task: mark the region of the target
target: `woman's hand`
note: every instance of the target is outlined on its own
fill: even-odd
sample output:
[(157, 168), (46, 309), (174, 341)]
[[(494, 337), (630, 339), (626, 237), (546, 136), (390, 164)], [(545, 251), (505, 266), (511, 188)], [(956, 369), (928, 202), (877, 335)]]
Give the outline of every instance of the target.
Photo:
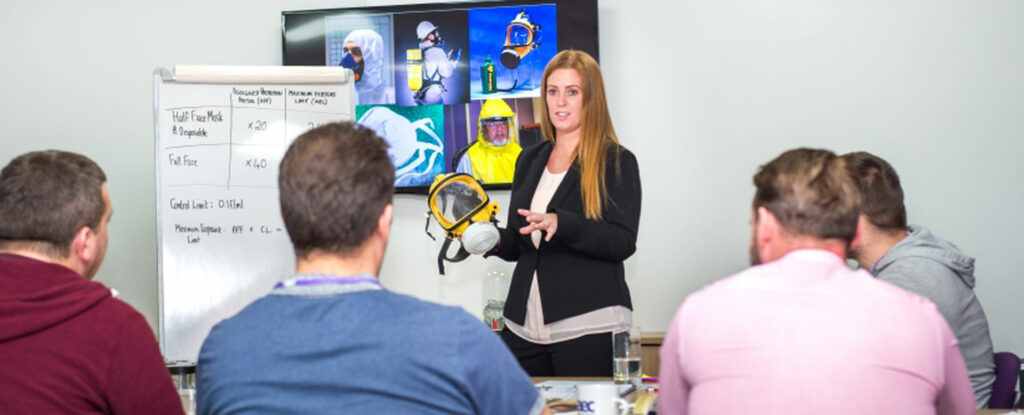
[(523, 227), (519, 230), (521, 234), (529, 234), (536, 230), (540, 230), (546, 232), (545, 241), (550, 242), (557, 229), (557, 214), (553, 213), (538, 213), (523, 209), (518, 209), (517, 213), (523, 216), (528, 225)]

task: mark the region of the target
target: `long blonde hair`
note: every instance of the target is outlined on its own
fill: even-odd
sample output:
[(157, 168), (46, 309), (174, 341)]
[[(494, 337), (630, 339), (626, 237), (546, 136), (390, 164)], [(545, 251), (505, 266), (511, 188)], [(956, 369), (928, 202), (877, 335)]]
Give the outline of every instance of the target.
[[(608, 109), (602, 75), (598, 63), (586, 52), (574, 50), (566, 50), (558, 53), (547, 65), (543, 77), (543, 92), (546, 96), (549, 77), (553, 71), (566, 68), (576, 70), (582, 81), (582, 93), (583, 107), (581, 123), (580, 140), (575, 151), (575, 162), (579, 165), (581, 193), (585, 217), (594, 220), (602, 220), (602, 204), (608, 198), (605, 180), (607, 151), (619, 151), (619, 144)], [(547, 140), (555, 142), (557, 137), (549, 115), (549, 110), (546, 98), (541, 100), (542, 113), (541, 122), (542, 131)], [(619, 173), (618, 158), (615, 157), (615, 171)]]

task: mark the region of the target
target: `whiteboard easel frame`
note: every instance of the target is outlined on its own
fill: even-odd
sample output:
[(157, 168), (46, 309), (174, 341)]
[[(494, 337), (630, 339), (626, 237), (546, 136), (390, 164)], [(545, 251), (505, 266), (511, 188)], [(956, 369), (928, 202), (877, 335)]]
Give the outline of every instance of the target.
[[(336, 67), (270, 66), (182, 66), (176, 66), (173, 71), (162, 67), (153, 69), (153, 108), (155, 179), (157, 208), (156, 212), (157, 246), (158, 303), (159, 307), (158, 325), (159, 343), (162, 353), (167, 357), (167, 330), (165, 318), (167, 307), (164, 290), (165, 283), (163, 250), (161, 243), (164, 239), (164, 226), (160, 203), (163, 199), (161, 180), (164, 165), (158, 161), (162, 150), (160, 146), (161, 128), (161, 88), (166, 82), (209, 84), (275, 84), (279, 85), (304, 84), (349, 83), (353, 76), (351, 70)], [(347, 102), (352, 103), (350, 111), (354, 119), (356, 97), (355, 88), (347, 87)]]

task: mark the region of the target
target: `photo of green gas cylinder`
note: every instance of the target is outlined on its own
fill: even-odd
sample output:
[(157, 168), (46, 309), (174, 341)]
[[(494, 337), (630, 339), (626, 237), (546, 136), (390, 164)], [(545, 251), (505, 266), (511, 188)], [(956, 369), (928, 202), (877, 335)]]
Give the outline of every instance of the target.
[(491, 59), (490, 55), (487, 55), (485, 61), (481, 67), (481, 74), (482, 92), (486, 94), (493, 93), (497, 91), (496, 79), (495, 66)]

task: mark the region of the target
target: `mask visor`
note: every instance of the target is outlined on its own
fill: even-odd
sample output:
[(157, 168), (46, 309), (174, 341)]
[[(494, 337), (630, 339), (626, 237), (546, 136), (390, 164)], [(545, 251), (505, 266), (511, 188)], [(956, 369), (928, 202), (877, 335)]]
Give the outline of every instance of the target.
[(438, 222), (445, 230), (450, 232), (471, 218), (488, 204), (488, 197), (478, 182), (468, 175), (462, 174), (455, 174), (442, 179), (431, 192), (428, 200), (429, 208)]

